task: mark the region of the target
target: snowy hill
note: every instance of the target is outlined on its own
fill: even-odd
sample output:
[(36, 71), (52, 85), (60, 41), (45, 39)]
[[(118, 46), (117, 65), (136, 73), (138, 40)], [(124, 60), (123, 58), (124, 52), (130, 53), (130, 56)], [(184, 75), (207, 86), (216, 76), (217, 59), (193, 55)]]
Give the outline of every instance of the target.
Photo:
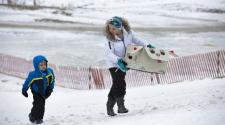
[[(225, 12), (224, 8), (225, 2), (224, 0), (197, 0), (199, 1), (193, 0), (140, 0), (142, 1), (134, 0), (71, 0), (38, 0), (37, 4), (43, 6), (64, 8), (65, 11), (46, 9), (34, 11), (19, 11), (4, 9), (0, 9), (1, 16), (5, 17), (0, 19), (0, 20), (5, 21), (23, 21), (28, 22), (44, 18), (78, 22), (80, 23), (97, 24), (101, 25), (106, 22), (104, 21), (115, 15), (127, 17), (132, 23), (132, 26), (146, 26), (144, 27), (158, 26), (162, 27), (167, 26), (173, 26), (204, 25), (213, 25), (225, 22)], [(25, 0), (26, 5), (31, 5), (33, 0), (29, 1)], [(24, 0), (20, 0), (16, 3), (23, 4)]]
[[(106, 115), (106, 102), (108, 90), (102, 90), (82, 91), (57, 87), (55, 89), (53, 95), (46, 101), (46, 112), (44, 118), (45, 124), (50, 125), (116, 125), (114, 124), (128, 125), (147, 124), (162, 125), (223, 125), (225, 121), (225, 79), (207, 79), (199, 81), (185, 82), (167, 85), (143, 86), (145, 87), (127, 89), (126, 104), (130, 111), (127, 115), (121, 115), (114, 117), (110, 117)], [(30, 91), (28, 99), (22, 96), (21, 91), (23, 80), (13, 77), (0, 74), (0, 99), (2, 100), (0, 104), (0, 125), (28, 125), (29, 123), (27, 115), (30, 111), (32, 102), (32, 97)]]

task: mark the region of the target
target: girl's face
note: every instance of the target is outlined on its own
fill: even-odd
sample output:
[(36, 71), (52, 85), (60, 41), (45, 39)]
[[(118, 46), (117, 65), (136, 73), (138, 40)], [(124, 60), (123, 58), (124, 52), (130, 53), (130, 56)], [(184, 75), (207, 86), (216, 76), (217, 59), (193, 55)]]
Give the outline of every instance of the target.
[(110, 33), (112, 33), (114, 35), (118, 35), (122, 33), (120, 29), (114, 27), (113, 25), (109, 24), (109, 29)]
[(41, 71), (45, 71), (47, 67), (47, 65), (46, 61), (43, 61), (39, 63), (39, 68)]

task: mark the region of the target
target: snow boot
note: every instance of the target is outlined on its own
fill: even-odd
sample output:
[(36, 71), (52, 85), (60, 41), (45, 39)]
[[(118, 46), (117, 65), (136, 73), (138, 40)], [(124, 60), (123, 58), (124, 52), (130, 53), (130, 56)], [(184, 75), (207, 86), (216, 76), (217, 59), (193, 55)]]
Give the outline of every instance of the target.
[(113, 109), (114, 106), (116, 102), (115, 99), (111, 98), (113, 97), (108, 97), (108, 100), (106, 105), (107, 107), (107, 114), (110, 116), (115, 116), (116, 115)]
[(36, 119), (36, 124), (42, 124), (43, 122), (43, 120), (41, 119), (37, 120)]
[(34, 123), (35, 121), (35, 119), (31, 114), (30, 112), (29, 117), (30, 122)]
[(116, 100), (118, 107), (118, 113), (126, 113), (129, 111), (127, 110), (129, 109), (125, 108), (124, 103), (124, 96), (120, 97), (119, 96)]

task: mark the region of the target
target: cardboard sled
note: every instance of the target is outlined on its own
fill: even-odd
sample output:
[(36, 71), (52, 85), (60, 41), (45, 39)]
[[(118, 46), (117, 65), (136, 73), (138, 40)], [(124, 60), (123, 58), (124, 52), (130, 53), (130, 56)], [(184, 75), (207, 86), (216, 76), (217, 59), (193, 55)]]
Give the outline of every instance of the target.
[(128, 64), (127, 67), (131, 69), (138, 70), (146, 72), (163, 73), (164, 73), (167, 67), (167, 65), (169, 60), (169, 56), (171, 52), (172, 51), (167, 51), (155, 48), (151, 48), (140, 46), (132, 45), (128, 45), (126, 50), (126, 54), (124, 58), (124, 61)]

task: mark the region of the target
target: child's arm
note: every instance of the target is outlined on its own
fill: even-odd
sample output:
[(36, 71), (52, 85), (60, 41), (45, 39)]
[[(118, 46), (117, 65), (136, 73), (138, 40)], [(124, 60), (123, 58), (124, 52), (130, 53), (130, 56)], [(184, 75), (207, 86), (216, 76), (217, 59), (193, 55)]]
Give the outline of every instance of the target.
[(47, 88), (46, 91), (45, 99), (46, 99), (50, 96), (53, 91), (55, 82), (55, 76), (53, 71), (50, 67), (49, 70), (52, 74), (53, 76), (52, 81)]
[(55, 76), (53, 71), (50, 67), (49, 69), (50, 71), (53, 75), (52, 81), (48, 87), (48, 89), (53, 91), (55, 82)]
[(30, 72), (23, 85), (22, 92), (26, 92), (29, 88), (32, 78), (32, 73)]
[(28, 95), (27, 91), (30, 85), (32, 79), (31, 72), (30, 72), (28, 76), (23, 85), (22, 92), (22, 94), (26, 97), (28, 97)]

